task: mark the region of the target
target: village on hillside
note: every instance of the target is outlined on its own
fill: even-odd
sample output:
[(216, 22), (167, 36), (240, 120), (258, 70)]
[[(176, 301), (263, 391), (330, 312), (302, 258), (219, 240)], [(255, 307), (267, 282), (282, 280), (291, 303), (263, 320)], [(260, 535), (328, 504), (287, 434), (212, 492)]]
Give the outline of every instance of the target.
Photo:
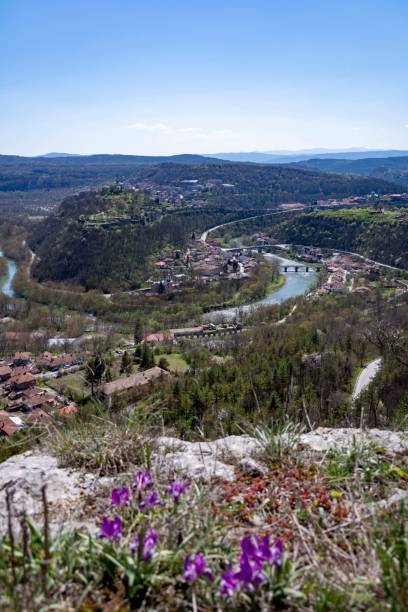
[[(90, 356), (90, 352), (79, 352), (68, 354), (56, 354), (46, 351), (35, 357), (29, 352), (17, 352), (9, 359), (0, 360), (0, 437), (10, 437), (27, 426), (44, 422), (63, 419), (77, 413), (78, 405), (57, 389), (65, 387), (63, 382), (68, 375), (76, 374), (76, 379), (85, 381), (86, 373), (86, 361)], [(139, 395), (144, 394), (157, 379), (169, 377), (170, 373), (157, 365), (133, 374), (123, 375), (101, 385), (98, 389), (98, 396), (101, 401), (106, 403), (107, 407), (111, 406), (113, 398), (127, 392)], [(118, 354), (124, 354), (122, 349)]]

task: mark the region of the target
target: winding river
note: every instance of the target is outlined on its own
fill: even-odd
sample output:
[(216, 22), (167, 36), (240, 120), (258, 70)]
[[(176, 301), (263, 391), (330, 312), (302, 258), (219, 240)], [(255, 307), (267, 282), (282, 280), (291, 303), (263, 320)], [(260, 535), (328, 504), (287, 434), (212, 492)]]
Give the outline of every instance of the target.
[(8, 267), (6, 277), (1, 279), (0, 280), (0, 292), (9, 297), (14, 297), (15, 293), (12, 287), (12, 282), (17, 272), (17, 265), (15, 261), (5, 256), (2, 250), (0, 250), (0, 257), (4, 256), (7, 262)]
[[(203, 320), (207, 321), (222, 320), (231, 320), (236, 318), (240, 315), (250, 312), (255, 309), (265, 305), (279, 304), (290, 298), (303, 295), (307, 292), (316, 275), (315, 269), (308, 272), (288, 272), (284, 273), (285, 279), (285, 284), (280, 288), (271, 291), (261, 300), (237, 307), (231, 307), (212, 311), (203, 316)], [(265, 259), (270, 260), (274, 258), (279, 260), (282, 265), (299, 265), (299, 262), (270, 254), (264, 254)]]

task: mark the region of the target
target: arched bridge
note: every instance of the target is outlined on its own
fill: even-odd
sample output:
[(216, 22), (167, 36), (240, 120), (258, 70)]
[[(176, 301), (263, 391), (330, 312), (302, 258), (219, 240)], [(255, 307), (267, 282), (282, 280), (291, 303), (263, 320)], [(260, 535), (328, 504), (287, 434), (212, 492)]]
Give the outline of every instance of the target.
[(280, 268), (281, 272), (287, 273), (290, 272), (302, 272), (319, 271), (319, 268), (315, 266), (311, 266), (303, 264), (296, 264), (298, 265), (290, 264), (286, 265), (281, 263)]

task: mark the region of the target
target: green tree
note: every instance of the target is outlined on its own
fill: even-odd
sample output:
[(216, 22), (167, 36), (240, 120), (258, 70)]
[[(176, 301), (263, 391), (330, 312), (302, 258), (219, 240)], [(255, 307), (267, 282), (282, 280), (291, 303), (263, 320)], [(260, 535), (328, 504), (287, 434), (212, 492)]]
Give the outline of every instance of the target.
[(104, 378), (106, 371), (106, 363), (102, 355), (96, 354), (88, 361), (85, 367), (85, 377), (87, 381), (91, 386), (91, 394), (94, 395), (95, 386), (99, 386)]
[(169, 367), (169, 363), (167, 359), (163, 356), (159, 359), (159, 361), (158, 366), (163, 369), (167, 370)]
[(154, 356), (152, 351), (148, 345), (147, 343), (144, 343), (142, 347), (141, 358), (140, 364), (143, 369), (147, 369), (152, 367), (155, 365)]
[(144, 335), (144, 327), (142, 322), (139, 318), (135, 320), (134, 327), (134, 342), (137, 346), (142, 340)]
[(132, 359), (128, 352), (126, 350), (123, 354), (122, 358), (121, 363), (120, 373), (123, 373), (130, 374), (132, 369)]

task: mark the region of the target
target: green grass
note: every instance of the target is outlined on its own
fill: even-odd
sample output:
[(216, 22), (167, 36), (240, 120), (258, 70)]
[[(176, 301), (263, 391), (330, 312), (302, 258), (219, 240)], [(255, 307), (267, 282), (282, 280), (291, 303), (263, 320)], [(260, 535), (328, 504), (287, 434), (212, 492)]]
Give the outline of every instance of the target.
[(65, 395), (74, 401), (79, 401), (84, 399), (90, 395), (90, 387), (84, 379), (84, 372), (81, 371), (69, 374), (53, 379), (47, 381), (47, 385), (59, 393)]
[(285, 276), (286, 275), (282, 274), (275, 280), (270, 282), (267, 286), (266, 293), (271, 293), (269, 292), (274, 291), (280, 288), (285, 284), (286, 280)]
[(178, 373), (185, 372), (189, 367), (186, 361), (180, 353), (163, 353), (154, 357), (157, 366), (161, 358), (165, 358), (169, 365), (169, 370), (173, 372)]
[(378, 212), (371, 208), (363, 208), (357, 209), (343, 209), (331, 211), (319, 211), (314, 215), (329, 218), (336, 218), (340, 220), (353, 222), (360, 221), (366, 221), (378, 223), (397, 223), (404, 211), (398, 210), (386, 210), (382, 212)]

